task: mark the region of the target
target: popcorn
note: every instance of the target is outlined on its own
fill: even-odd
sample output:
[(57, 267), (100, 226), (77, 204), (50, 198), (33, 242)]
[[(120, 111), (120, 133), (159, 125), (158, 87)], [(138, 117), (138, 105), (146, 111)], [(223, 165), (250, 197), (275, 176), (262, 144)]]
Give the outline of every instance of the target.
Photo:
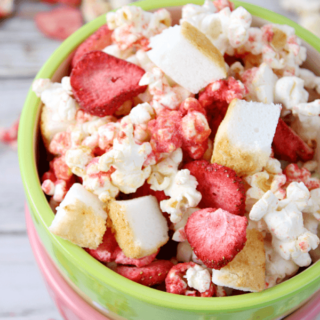
[(307, 102), (309, 94), (304, 88), (304, 81), (297, 77), (283, 77), (279, 79), (276, 83), (275, 88), (275, 101), (283, 104), (286, 109), (284, 110), (291, 110), (298, 104)]
[(140, 48), (146, 48), (148, 45), (148, 40), (150, 37), (160, 33), (171, 25), (171, 19), (170, 14), (166, 9), (161, 9), (153, 13), (143, 11), (140, 7), (132, 6), (124, 6), (116, 11), (107, 13), (107, 23), (110, 30), (114, 30), (112, 37), (113, 39), (113, 43), (117, 45), (120, 50), (125, 50), (131, 47)]
[(318, 77), (311, 71), (307, 69), (301, 68), (299, 68), (299, 71), (297, 76), (303, 80), (304, 81), (304, 85), (305, 87), (311, 89), (315, 89), (320, 95), (320, 77)]
[(111, 174), (112, 183), (121, 191), (125, 193), (134, 193), (139, 187), (143, 185), (145, 181), (150, 175), (151, 171), (151, 167), (149, 166), (142, 168), (145, 161), (152, 151), (150, 143), (146, 142), (141, 145), (135, 144), (133, 137), (133, 129), (132, 125), (129, 125), (124, 132), (125, 136), (121, 141), (119, 138), (114, 139), (113, 148), (102, 156), (99, 161), (99, 168), (101, 171), (108, 172), (111, 167), (117, 168), (115, 172)]
[(45, 106), (42, 110), (40, 128), (45, 141), (45, 144), (48, 145), (56, 133), (66, 131), (69, 125), (75, 124), (76, 114), (79, 107), (75, 100), (71, 97), (72, 91), (70, 84), (70, 77), (64, 77), (60, 83), (53, 83), (48, 79), (38, 79), (34, 81), (32, 88), (36, 95), (40, 97)]
[(288, 260), (292, 259), (298, 266), (307, 266), (311, 263), (311, 259), (308, 253), (311, 249), (316, 249), (319, 243), (319, 238), (314, 234), (310, 232), (304, 227), (303, 222), (302, 211), (307, 207), (310, 195), (308, 190), (303, 183), (292, 182), (287, 189), (287, 198), (279, 202), (271, 191), (266, 192), (264, 196), (252, 207), (249, 216), (251, 220), (258, 221), (263, 218), (273, 236), (272, 243), (275, 250), (280, 254), (283, 259)]
[(102, 241), (102, 238), (106, 230), (106, 225), (107, 214), (103, 208), (102, 204), (95, 195), (94, 195), (87, 191), (81, 184), (75, 183), (68, 192), (65, 198), (57, 209), (57, 213), (49, 229), (52, 233), (70, 241), (82, 247), (86, 247), (92, 249), (96, 249)]
[(66, 163), (73, 173), (81, 177), (83, 176), (85, 172), (85, 168), (92, 159), (93, 158), (92, 154), (92, 150), (90, 148), (83, 146), (82, 146), (70, 149), (66, 152)]
[(187, 241), (186, 240), (186, 236), (184, 228), (186, 224), (188, 219), (191, 215), (194, 212), (201, 209), (197, 208), (189, 208), (185, 213), (182, 218), (178, 223), (174, 223), (173, 228), (175, 232), (174, 233), (172, 236), (172, 240), (179, 242)]
[(209, 290), (211, 281), (211, 276), (208, 270), (198, 265), (193, 266), (195, 267), (190, 267), (187, 271), (185, 276), (184, 276), (187, 280), (188, 286), (195, 289), (200, 292), (202, 293), (208, 290)]

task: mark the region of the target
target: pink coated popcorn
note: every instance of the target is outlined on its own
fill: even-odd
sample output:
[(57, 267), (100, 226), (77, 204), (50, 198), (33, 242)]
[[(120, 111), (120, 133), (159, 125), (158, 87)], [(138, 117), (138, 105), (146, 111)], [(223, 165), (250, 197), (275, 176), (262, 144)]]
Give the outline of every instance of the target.
[(52, 169), (54, 173), (54, 175), (58, 178), (56, 179), (62, 180), (69, 181), (73, 175), (71, 170), (67, 165), (65, 161), (65, 157), (63, 156), (62, 156), (54, 158), (50, 163), (50, 166)]
[(216, 289), (213, 283), (211, 281), (209, 290), (202, 293), (189, 287), (184, 277), (188, 269), (197, 265), (193, 262), (188, 262), (184, 263), (180, 263), (171, 268), (167, 276), (165, 281), (166, 285), (166, 291), (175, 294), (184, 295), (202, 297), (211, 297), (215, 295)]
[(60, 132), (56, 134), (55, 135), (51, 141), (48, 148), (49, 152), (55, 155), (64, 155), (67, 151), (67, 150), (71, 148), (71, 136), (70, 132)]
[(204, 107), (201, 105), (197, 99), (193, 98), (190, 97), (190, 98), (185, 99), (181, 104), (179, 109), (183, 116), (190, 112), (195, 111), (199, 112), (205, 115), (206, 115), (206, 111)]
[(223, 9), (228, 7), (232, 12), (234, 9), (234, 5), (231, 1), (227, 0), (216, 0), (214, 1), (213, 2), (213, 3), (217, 10), (220, 11)]
[(303, 167), (304, 168), (298, 168), (300, 167), (296, 164), (289, 164), (284, 170), (284, 172), (287, 177), (287, 184), (289, 184), (292, 182), (303, 182), (305, 185), (310, 191), (314, 189), (320, 188), (320, 180), (316, 178), (311, 178), (311, 174), (309, 170)]
[(158, 153), (171, 153), (182, 146), (181, 129), (181, 124), (182, 116), (179, 111), (175, 111), (163, 110), (155, 120), (151, 120), (148, 124), (148, 128), (151, 133), (151, 140), (150, 142), (153, 150)]
[(16, 148), (17, 143), (18, 131), (19, 124), (19, 120), (17, 120), (9, 129), (0, 128), (0, 141), (5, 144), (9, 145), (14, 148)]

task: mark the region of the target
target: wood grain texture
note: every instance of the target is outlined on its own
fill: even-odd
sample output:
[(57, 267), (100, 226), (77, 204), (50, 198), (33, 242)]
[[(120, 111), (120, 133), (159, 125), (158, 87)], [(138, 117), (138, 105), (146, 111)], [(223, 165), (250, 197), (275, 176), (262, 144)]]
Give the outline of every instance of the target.
[[(25, 199), (18, 166), (18, 160), (16, 151), (0, 144), (0, 167), (3, 168), (0, 175), (0, 320), (62, 320), (47, 292), (33, 256), (26, 233), (24, 213), (24, 205)], [(18, 118), (28, 91), (34, 77), (43, 64), (58, 46), (60, 42), (45, 38), (37, 29), (33, 20), (34, 15), (40, 11), (48, 10), (50, 6), (35, 0), (16, 0), (16, 14), (11, 18), (0, 21), (0, 126), (8, 127)], [(252, 0), (248, 2), (267, 7), (271, 10), (282, 13), (277, 0), (264, 1), (260, 0)]]

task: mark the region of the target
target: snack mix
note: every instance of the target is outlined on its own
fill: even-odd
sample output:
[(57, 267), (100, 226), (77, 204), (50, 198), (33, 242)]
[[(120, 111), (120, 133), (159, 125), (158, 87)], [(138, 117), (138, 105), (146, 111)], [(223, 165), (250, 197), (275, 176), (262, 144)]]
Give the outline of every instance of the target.
[(107, 23), (80, 45), (73, 56), (71, 75), (54, 84), (50, 79), (35, 79), (33, 90), (43, 103), (40, 125), (44, 144), (50, 155), (48, 169), (42, 176), (42, 188), (56, 214), (49, 231), (82, 247), (94, 258), (121, 275), (138, 283), (176, 294), (201, 297), (225, 296), (248, 292), (258, 292), (283, 282), (320, 258), (318, 231), (320, 207), (319, 151), (317, 145), (317, 134), (320, 123), (320, 101), (308, 98), (320, 94), (320, 78), (308, 70), (300, 67), (306, 59), (306, 50), (292, 27), (268, 23), (260, 28), (251, 27), (252, 17), (243, 7), (236, 8), (227, 0), (206, 1), (203, 6), (188, 4), (183, 7), (179, 25), (172, 26), (170, 13), (163, 8), (151, 14), (135, 6), (126, 6), (107, 14)]

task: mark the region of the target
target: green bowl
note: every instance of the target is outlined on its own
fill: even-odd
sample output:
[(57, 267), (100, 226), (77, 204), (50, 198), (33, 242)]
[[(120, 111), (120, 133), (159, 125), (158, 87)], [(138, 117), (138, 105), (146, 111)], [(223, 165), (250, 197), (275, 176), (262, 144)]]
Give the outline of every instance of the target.
[[(315, 264), (291, 279), (260, 293), (253, 293), (237, 296), (218, 298), (201, 298), (174, 295), (143, 286), (126, 279), (107, 268), (88, 254), (81, 248), (50, 233), (48, 229), (54, 217), (53, 213), (41, 189), (37, 168), (38, 154), (37, 148), (39, 136), (39, 119), (41, 104), (40, 99), (30, 90), (24, 106), (20, 121), (18, 147), (20, 168), (28, 204), (37, 231), (46, 250), (62, 274), (66, 278), (81, 292), (94, 302), (95, 306), (100, 306), (109, 317), (113, 319), (158, 320), (182, 319), (187, 320), (240, 319), (273, 319), (292, 312), (309, 298), (320, 288), (320, 263)], [(68, 67), (71, 55), (75, 48), (97, 29), (106, 22), (104, 15), (83, 27), (66, 40), (53, 54), (38, 73), (36, 78), (51, 78), (57, 81)], [(290, 20), (284, 17), (262, 8), (234, 0), (236, 6), (244, 6), (253, 16), (267, 20), (273, 23), (286, 24), (295, 28), (297, 34), (317, 56), (320, 51), (320, 44), (319, 39)], [(167, 0), (147, 0), (133, 4), (141, 7), (145, 10), (152, 10), (162, 7), (169, 7), (185, 5), (190, 1), (180, 0), (173, 1)], [(204, 1), (191, 1), (196, 4), (202, 4)]]

